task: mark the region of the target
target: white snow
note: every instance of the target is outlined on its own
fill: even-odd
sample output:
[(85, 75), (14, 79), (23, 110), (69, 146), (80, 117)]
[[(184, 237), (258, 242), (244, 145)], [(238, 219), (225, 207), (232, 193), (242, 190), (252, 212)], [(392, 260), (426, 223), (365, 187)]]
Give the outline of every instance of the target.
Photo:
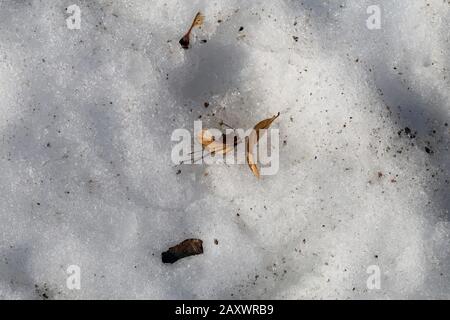
[[(206, 0), (181, 1), (43, 0), (14, 1), (0, 0), (0, 173), (0, 299), (98, 299), (102, 298), (177, 299), (302, 298), (327, 299), (450, 298), (450, 163), (449, 159), (450, 119), (450, 3), (446, 0), (385, 1), (268, 0), (264, 1)], [(274, 125), (281, 133), (279, 173), (256, 180), (246, 165), (184, 165), (176, 168), (171, 161), (171, 133), (178, 128), (192, 129), (201, 114), (205, 127), (217, 127), (220, 120), (239, 128), (247, 128), (281, 111)], [(186, 258), (171, 265), (161, 263), (161, 252), (191, 236), (204, 240), (204, 254)], [(205, 14), (205, 26), (194, 31), (190, 50), (184, 51), (178, 43), (198, 10)], [(67, 267), (74, 264), (81, 267), (81, 290), (70, 290), (66, 287)], [(81, 8), (81, 30), (68, 30), (66, 8), (75, 3)], [(381, 7), (381, 30), (369, 30), (366, 25), (368, 5)], [(367, 267), (375, 265), (381, 270), (380, 289), (367, 288)]]

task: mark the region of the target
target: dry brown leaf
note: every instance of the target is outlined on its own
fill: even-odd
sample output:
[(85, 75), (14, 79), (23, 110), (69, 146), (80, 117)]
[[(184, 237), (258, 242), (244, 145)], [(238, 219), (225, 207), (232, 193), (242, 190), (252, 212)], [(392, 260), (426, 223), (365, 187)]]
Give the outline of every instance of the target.
[[(254, 159), (253, 150), (254, 146), (258, 143), (261, 135), (261, 130), (268, 129), (271, 125), (280, 115), (280, 113), (272, 117), (261, 121), (254, 126), (253, 130), (250, 134), (245, 140), (246, 146), (246, 157), (247, 163), (250, 169), (255, 176), (259, 179), (260, 175), (259, 169)], [(238, 143), (238, 142), (235, 136), (234, 140), (232, 145), (226, 143), (226, 136), (223, 137), (224, 142), (216, 141), (208, 129), (204, 129), (197, 134), (197, 138), (199, 142), (203, 147), (206, 150), (212, 154), (216, 153), (221, 154), (225, 154), (233, 150)]]
[(207, 129), (201, 129), (203, 130), (199, 132), (197, 136), (197, 138), (199, 142), (202, 146), (206, 146), (214, 141), (214, 139)]
[(191, 29), (195, 27), (199, 27), (203, 24), (204, 20), (204, 16), (200, 13), (202, 12), (198, 12), (195, 17), (193, 23), (191, 27)]
[(168, 251), (162, 253), (161, 257), (163, 263), (173, 263), (181, 259), (189, 256), (201, 254), (203, 253), (203, 249), (202, 245), (203, 241), (199, 239), (188, 239), (173, 247), (170, 247)]
[(226, 154), (227, 153), (233, 150), (233, 146), (230, 145), (223, 142), (217, 141), (215, 141), (213, 136), (211, 135), (207, 129), (202, 129), (197, 136), (197, 138), (199, 142), (204, 148), (206, 150), (210, 153)]
[(252, 173), (258, 178), (260, 177), (259, 170), (254, 160), (253, 153), (253, 148), (258, 142), (260, 138), (260, 130), (268, 129), (275, 119), (276, 119), (280, 116), (280, 112), (272, 117), (261, 121), (254, 126), (253, 130), (250, 135), (246, 139), (246, 144), (247, 162)]
[(219, 154), (225, 154), (233, 150), (233, 147), (227, 144), (226, 144), (219, 142), (215, 141), (205, 147), (206, 150), (212, 154), (216, 153)]
[(185, 35), (181, 38), (179, 42), (183, 49), (187, 50), (188, 48), (189, 50), (190, 40), (190, 35), (194, 27), (199, 27), (203, 24), (204, 20), (204, 16), (200, 13), (202, 12), (198, 12), (195, 17), (191, 26)]
[(259, 179), (260, 177), (259, 170), (256, 164), (254, 163), (253, 154), (249, 152), (248, 154), (247, 152), (247, 161), (250, 169), (255, 176)]
[(275, 119), (277, 119), (280, 115), (280, 113), (277, 113), (279, 114), (273, 116), (273, 117), (263, 120), (262, 121), (255, 125), (254, 129), (257, 135), (257, 141), (255, 142), (258, 142), (259, 138), (259, 130), (266, 129), (268, 129)]

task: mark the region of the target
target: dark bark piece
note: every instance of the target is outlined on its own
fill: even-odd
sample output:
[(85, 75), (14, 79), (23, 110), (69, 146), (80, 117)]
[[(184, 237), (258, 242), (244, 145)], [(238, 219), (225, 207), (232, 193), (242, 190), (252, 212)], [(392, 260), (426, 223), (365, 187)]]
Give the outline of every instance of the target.
[(170, 247), (168, 251), (162, 253), (162, 263), (173, 263), (183, 258), (194, 255), (203, 254), (203, 247), (202, 245), (203, 241), (199, 239), (187, 239), (177, 245), (173, 247)]

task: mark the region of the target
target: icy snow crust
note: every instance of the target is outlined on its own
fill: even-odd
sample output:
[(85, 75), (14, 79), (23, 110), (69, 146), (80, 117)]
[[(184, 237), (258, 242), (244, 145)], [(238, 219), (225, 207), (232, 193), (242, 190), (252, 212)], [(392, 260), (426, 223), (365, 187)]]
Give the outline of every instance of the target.
[[(80, 1), (0, 1), (0, 172), (0, 299), (199, 298), (333, 298), (450, 298), (449, 213), (450, 17), (448, 0), (376, 1), (273, 0), (269, 1)], [(171, 161), (171, 133), (176, 128), (191, 128), (200, 115), (206, 126), (218, 127), (217, 119), (244, 129), (280, 111), (281, 115), (274, 125), (281, 133), (279, 173), (257, 181), (246, 166), (206, 165), (174, 167)], [(186, 258), (170, 266), (161, 263), (161, 252), (191, 236), (204, 240), (204, 254)], [(184, 51), (178, 43), (198, 10), (206, 14), (203, 29), (194, 31), (191, 49)], [(81, 8), (81, 30), (68, 30), (66, 7), (73, 3)], [(368, 30), (366, 7), (375, 4), (381, 7), (381, 30)], [(68, 265), (81, 267), (81, 290), (69, 290), (66, 286)], [(367, 289), (368, 266), (377, 265), (381, 272), (381, 289)]]

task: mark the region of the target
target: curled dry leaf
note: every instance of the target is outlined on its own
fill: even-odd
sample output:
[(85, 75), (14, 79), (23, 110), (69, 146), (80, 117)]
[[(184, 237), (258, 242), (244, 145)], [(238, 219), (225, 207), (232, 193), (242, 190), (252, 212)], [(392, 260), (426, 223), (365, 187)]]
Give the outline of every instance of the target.
[(205, 147), (205, 149), (212, 154), (216, 153), (219, 154), (226, 154), (233, 150), (233, 147), (227, 144), (222, 143), (218, 142), (214, 142)]
[(202, 245), (203, 241), (199, 239), (188, 239), (175, 246), (168, 249), (168, 251), (162, 253), (162, 263), (173, 263), (183, 258), (194, 255), (203, 254), (203, 247)]
[(188, 48), (189, 50), (190, 40), (190, 35), (193, 29), (202, 25), (204, 21), (204, 16), (200, 13), (202, 12), (198, 12), (195, 17), (193, 21), (191, 26), (184, 36), (181, 38), (179, 42), (183, 49), (187, 50)]
[[(271, 125), (275, 119), (276, 119), (280, 116), (280, 112), (272, 117), (261, 121), (255, 125), (252, 131), (249, 136), (245, 138), (246, 148), (246, 159), (250, 169), (254, 175), (258, 178), (260, 177), (259, 169), (254, 158), (253, 151), (254, 147), (258, 142), (261, 136), (261, 130), (268, 129)], [(227, 143), (227, 138), (224, 134), (222, 137), (222, 141), (216, 141), (213, 135), (206, 129), (204, 129), (198, 133), (197, 138), (199, 142), (203, 147), (207, 151), (212, 154), (216, 153), (221, 154), (225, 154), (233, 150), (235, 146), (239, 143), (236, 136), (234, 137), (232, 145)]]
[(253, 155), (252, 153), (248, 152), (247, 155), (247, 162), (249, 166), (250, 169), (255, 176), (259, 179), (260, 177), (259, 170), (254, 160)]
[(279, 111), (278, 114), (273, 116), (273, 117), (263, 120), (255, 125), (254, 129), (257, 135), (257, 139), (256, 143), (259, 139), (259, 137), (260, 133), (259, 130), (266, 129), (268, 129), (275, 119), (277, 119), (280, 115)]
[(199, 142), (202, 146), (206, 146), (213, 142), (214, 142), (214, 138), (207, 129), (204, 129), (198, 133), (197, 138)]
[(224, 142), (216, 141), (209, 131), (206, 129), (204, 129), (198, 133), (197, 138), (199, 142), (203, 147), (206, 150), (210, 153), (226, 154), (227, 153), (233, 150), (234, 147)]
[(253, 151), (254, 147), (258, 142), (260, 138), (260, 130), (268, 129), (275, 119), (277, 119), (280, 115), (279, 111), (278, 114), (270, 118), (263, 120), (255, 125), (250, 135), (246, 139), (246, 156), (249, 167), (253, 174), (258, 178), (260, 177), (259, 170), (254, 160)]

